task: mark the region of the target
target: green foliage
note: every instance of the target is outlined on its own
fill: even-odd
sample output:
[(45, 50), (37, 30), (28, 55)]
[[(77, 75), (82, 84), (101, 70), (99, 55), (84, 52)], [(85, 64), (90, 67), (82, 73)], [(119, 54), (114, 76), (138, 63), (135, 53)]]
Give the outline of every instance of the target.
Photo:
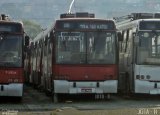
[(29, 20), (23, 20), (24, 28), (25, 31), (30, 38), (33, 39), (35, 38), (37, 34), (39, 34), (42, 30), (41, 26), (37, 23), (33, 21)]

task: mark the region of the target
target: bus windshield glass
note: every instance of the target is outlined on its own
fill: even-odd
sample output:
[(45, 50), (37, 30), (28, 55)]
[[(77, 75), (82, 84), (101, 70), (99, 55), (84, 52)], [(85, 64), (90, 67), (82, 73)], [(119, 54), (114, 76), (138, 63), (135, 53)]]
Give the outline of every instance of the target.
[(138, 34), (139, 42), (139, 46), (137, 52), (138, 53), (137, 58), (138, 64), (160, 64), (160, 32), (154, 31), (149, 31), (145, 32), (139, 32)]
[(1, 51), (0, 56), (0, 67), (21, 67), (22, 65), (22, 38), (21, 36), (11, 35), (13, 36), (7, 35), (0, 35), (0, 53)]
[(117, 34), (110, 32), (106, 32), (103, 31), (99, 32), (58, 32), (56, 36), (57, 40), (56, 45), (57, 43), (56, 52), (57, 50), (56, 57), (56, 61), (57, 63), (66, 64), (115, 64), (115, 51), (116, 47), (115, 42), (115, 35)]

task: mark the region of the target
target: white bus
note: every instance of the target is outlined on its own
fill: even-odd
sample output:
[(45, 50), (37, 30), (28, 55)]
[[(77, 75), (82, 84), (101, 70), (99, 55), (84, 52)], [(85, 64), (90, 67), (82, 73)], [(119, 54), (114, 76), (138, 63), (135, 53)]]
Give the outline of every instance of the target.
[(119, 84), (119, 91), (127, 93), (141, 94), (145, 94), (156, 95), (160, 94), (160, 18), (158, 12), (157, 14), (149, 13), (132, 13), (131, 15), (123, 16), (124, 17), (115, 18), (117, 29), (122, 33), (123, 39), (123, 40), (119, 42), (119, 67), (120, 71)]

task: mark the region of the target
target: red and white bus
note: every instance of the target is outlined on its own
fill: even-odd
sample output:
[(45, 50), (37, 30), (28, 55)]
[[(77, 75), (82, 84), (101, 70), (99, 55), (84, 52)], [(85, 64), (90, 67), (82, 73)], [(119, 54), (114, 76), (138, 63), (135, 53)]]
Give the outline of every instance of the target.
[[(11, 20), (4, 14), (0, 16), (0, 96), (9, 96), (20, 97), (20, 99), (23, 95), (23, 91), (24, 75), (24, 53), (25, 47), (23, 47), (26, 45), (27, 46), (29, 40), (27, 36), (25, 41), (24, 32), (23, 26), (21, 22), (16, 22)], [(25, 45), (24, 44), (25, 43), (26, 43)]]
[(34, 56), (30, 56), (35, 60), (33, 66), (32, 79), (40, 81), (40, 82), (35, 81), (34, 83), (39, 85), (43, 87), (47, 91), (52, 92), (52, 96), (54, 100), (54, 102), (58, 101), (59, 94), (94, 94), (96, 98), (100, 96), (100, 97), (104, 98), (108, 97), (109, 99), (111, 93), (117, 93), (118, 67), (118, 38), (114, 21), (110, 20), (94, 18), (94, 14), (84, 13), (77, 13), (73, 14), (61, 14), (61, 18), (57, 20), (53, 26), (45, 31), (40, 33), (33, 41), (34, 46), (31, 50)]

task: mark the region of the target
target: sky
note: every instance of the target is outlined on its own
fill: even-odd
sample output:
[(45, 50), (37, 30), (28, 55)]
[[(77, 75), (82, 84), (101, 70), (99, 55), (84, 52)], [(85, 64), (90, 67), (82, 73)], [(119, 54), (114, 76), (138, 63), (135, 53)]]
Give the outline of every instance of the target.
[[(11, 16), (12, 18), (17, 19), (24, 19), (31, 20), (35, 21), (40, 24), (44, 27), (46, 27), (51, 24), (54, 20), (58, 19), (60, 14), (68, 12), (70, 4), (72, 0), (0, 0), (0, 11), (1, 13), (5, 13)], [(74, 2), (72, 9), (72, 12), (86, 12), (95, 13), (96, 17), (101, 18), (112, 18), (112, 17), (124, 15), (128, 13), (135, 12), (156, 11), (160, 11), (160, 5), (150, 3), (149, 5), (146, 5), (144, 1), (157, 1), (155, 0), (87, 0), (75, 0), (75, 4)]]

